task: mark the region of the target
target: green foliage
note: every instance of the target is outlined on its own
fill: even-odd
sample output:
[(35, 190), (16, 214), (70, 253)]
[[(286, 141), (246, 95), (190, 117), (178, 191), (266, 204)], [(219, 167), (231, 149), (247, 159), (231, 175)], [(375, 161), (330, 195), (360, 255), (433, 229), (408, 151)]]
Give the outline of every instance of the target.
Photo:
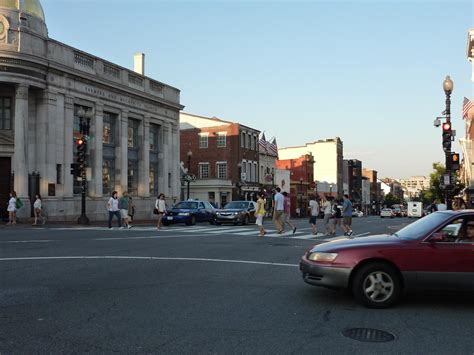
[[(433, 163), (433, 171), (430, 175), (430, 189), (422, 191), (420, 195), (419, 201), (423, 202), (423, 205), (427, 205), (431, 204), (434, 200), (438, 200), (440, 203), (445, 201), (445, 188), (441, 184), (441, 180), (443, 176), (446, 172), (445, 166), (439, 162), (435, 162), (437, 163)], [(453, 187), (455, 197), (458, 194), (463, 190), (464, 186), (460, 181), (458, 176), (456, 173), (455, 177), (454, 188)]]
[(401, 202), (399, 198), (394, 196), (393, 194), (389, 193), (385, 196), (385, 198), (383, 204), (387, 206), (388, 207), (390, 207), (395, 204), (400, 204)]

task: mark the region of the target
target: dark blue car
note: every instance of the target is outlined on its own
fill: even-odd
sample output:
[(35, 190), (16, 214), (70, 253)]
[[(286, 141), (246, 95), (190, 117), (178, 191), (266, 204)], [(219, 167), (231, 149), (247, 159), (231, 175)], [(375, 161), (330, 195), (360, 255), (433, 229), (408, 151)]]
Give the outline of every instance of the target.
[(176, 204), (172, 209), (167, 212), (162, 221), (163, 225), (168, 225), (178, 223), (183, 223), (187, 225), (193, 225), (198, 222), (208, 222), (213, 225), (215, 218), (215, 211), (213, 207), (209, 202), (205, 201), (183, 201)]

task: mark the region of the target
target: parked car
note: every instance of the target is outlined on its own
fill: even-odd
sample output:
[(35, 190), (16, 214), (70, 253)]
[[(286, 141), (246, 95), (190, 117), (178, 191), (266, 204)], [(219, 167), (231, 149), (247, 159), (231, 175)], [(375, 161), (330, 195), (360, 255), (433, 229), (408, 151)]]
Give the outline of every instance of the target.
[(368, 307), (377, 308), (384, 308), (392, 306), (398, 301), (405, 290), (417, 288), (426, 289), (466, 290), (474, 291), (474, 210), (436, 212), (409, 225), (391, 235), (381, 235), (334, 241), (317, 245), (310, 249), (301, 259), (300, 268), (304, 281), (310, 284), (330, 288), (345, 288), (350, 290), (357, 301)]
[(365, 214), (361, 211), (356, 209), (353, 209), (352, 216), (353, 217), (363, 217), (364, 215)]
[(395, 216), (395, 214), (393, 210), (389, 208), (383, 208), (380, 213), (380, 217), (383, 218), (387, 217), (392, 218), (396, 217)]
[(255, 213), (256, 211), (256, 203), (252, 201), (232, 201), (227, 204), (224, 208), (216, 211), (215, 218), (215, 222), (217, 226), (223, 223), (232, 223), (235, 225), (239, 224), (245, 225), (251, 222), (255, 223), (256, 219)]
[(164, 226), (179, 223), (184, 223), (187, 225), (193, 225), (197, 222), (208, 222), (213, 224), (215, 219), (215, 210), (209, 202), (205, 201), (181, 201), (172, 207), (163, 218), (162, 222)]

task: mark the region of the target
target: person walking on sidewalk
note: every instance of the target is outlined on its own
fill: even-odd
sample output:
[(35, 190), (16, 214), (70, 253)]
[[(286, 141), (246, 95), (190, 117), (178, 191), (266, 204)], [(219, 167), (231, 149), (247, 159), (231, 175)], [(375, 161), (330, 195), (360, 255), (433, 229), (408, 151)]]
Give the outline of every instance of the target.
[(122, 219), (123, 225), (129, 229), (133, 226), (129, 223), (129, 201), (130, 203), (129, 197), (127, 191), (123, 192), (123, 196), (119, 199), (118, 206), (120, 211), (120, 215)]
[(275, 225), (276, 225), (278, 232), (278, 234), (282, 234), (284, 231), (284, 226), (282, 222), (282, 218), (284, 211), (284, 197), (282, 193), (281, 195), (281, 190), (278, 186), (276, 189), (276, 193), (274, 197), (274, 209), (273, 220)]
[(263, 223), (264, 217), (266, 213), (265, 206), (266, 202), (265, 199), (265, 195), (263, 192), (259, 192), (258, 195), (256, 211), (255, 213), (256, 217), (256, 223), (259, 228), (259, 236), (263, 238), (266, 233), (266, 231), (263, 225)]
[(165, 214), (166, 214), (167, 210), (166, 211), (165, 195), (162, 193), (160, 193), (156, 201), (155, 202), (155, 213), (156, 213), (158, 217), (157, 226), (158, 231), (162, 225), (162, 219)]
[(318, 234), (317, 225), (317, 219), (319, 215), (320, 210), (319, 205), (315, 198), (315, 196), (311, 195), (310, 198), (309, 206), (310, 212), (310, 217), (309, 222), (311, 225), (312, 229), (312, 233), (313, 235), (317, 235)]
[(323, 208), (324, 216), (325, 231), (327, 236), (331, 235), (332, 231), (332, 227), (330, 223), (330, 220), (332, 216), (332, 205), (330, 200), (333, 198), (329, 197), (326, 197), (322, 207)]
[(41, 196), (38, 194), (36, 194), (35, 199), (34, 206), (33, 204), (34, 212), (34, 221), (33, 225), (37, 225), (38, 223), (38, 219), (40, 219), (42, 220), (42, 224), (45, 224), (46, 219), (43, 213), (43, 209)]
[(107, 203), (107, 209), (109, 214), (108, 223), (108, 228), (112, 230), (112, 220), (114, 216), (116, 216), (118, 220), (118, 224), (120, 229), (124, 228), (121, 223), (121, 217), (119, 208), (118, 193), (117, 191), (113, 191)]
[(282, 221), (283, 227), (287, 224), (291, 227), (294, 235), (297, 229), (295, 225), (290, 222), (291, 210), (291, 200), (286, 191), (284, 193), (283, 191), (284, 201), (284, 212), (282, 217)]
[(10, 193), (10, 198), (8, 204), (7, 210), (9, 214), (9, 220), (8, 225), (16, 224), (16, 212), (17, 208), (16, 206), (17, 202), (17, 198), (15, 190)]
[(343, 209), (342, 213), (343, 217), (343, 230), (345, 231), (344, 235), (351, 237), (353, 233), (352, 228), (352, 204), (347, 194), (345, 194), (343, 198), (344, 202), (343, 203)]

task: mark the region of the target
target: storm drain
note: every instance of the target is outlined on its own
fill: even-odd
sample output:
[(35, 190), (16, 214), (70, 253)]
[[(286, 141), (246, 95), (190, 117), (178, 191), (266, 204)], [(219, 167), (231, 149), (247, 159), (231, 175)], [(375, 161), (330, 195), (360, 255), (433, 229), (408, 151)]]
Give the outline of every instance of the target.
[(364, 342), (377, 342), (375, 343), (383, 342), (387, 342), (395, 340), (395, 336), (388, 332), (376, 329), (366, 328), (350, 328), (343, 331), (342, 335), (351, 339)]

